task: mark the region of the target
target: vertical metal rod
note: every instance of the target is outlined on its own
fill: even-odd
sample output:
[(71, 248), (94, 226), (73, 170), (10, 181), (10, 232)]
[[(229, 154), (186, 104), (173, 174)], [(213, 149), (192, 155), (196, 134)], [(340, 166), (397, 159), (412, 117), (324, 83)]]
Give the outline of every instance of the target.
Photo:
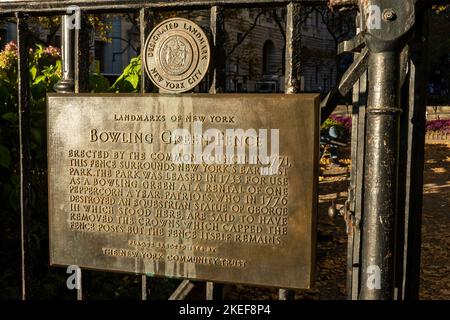
[[(73, 31), (67, 30), (73, 34), (66, 38), (71, 48), (71, 37), (74, 36), (72, 56), (67, 52), (63, 57), (63, 66), (66, 62), (66, 66), (70, 69), (66, 71), (69, 86), (65, 90), (70, 90), (70, 81), (71, 73), (74, 73), (74, 92), (77, 93), (89, 92), (90, 54), (90, 35), (91, 29), (88, 20), (87, 14), (80, 14), (79, 19), (80, 19), (79, 24), (80, 28)], [(79, 273), (79, 288), (77, 288), (77, 300), (83, 300), (82, 270), (80, 268)], [(62, 45), (65, 46), (64, 41), (66, 40), (62, 40)], [(74, 59), (69, 61), (65, 60), (64, 59)], [(69, 70), (73, 67), (73, 71)], [(66, 32), (62, 31), (63, 35)], [(65, 49), (70, 51), (70, 48)]]
[(428, 67), (429, 33), (428, 35), (430, 9), (427, 11), (417, 16), (417, 25), (419, 26), (416, 34), (415, 45), (412, 46), (413, 52), (410, 64), (410, 71), (408, 97), (409, 111), (407, 117), (407, 128), (404, 129), (408, 132), (407, 150), (406, 173), (405, 216), (403, 264), (402, 297), (403, 300), (419, 300), (420, 276), (421, 236), (423, 197), (423, 180), (424, 164), (426, 120), (426, 82), (428, 78), (429, 69)]
[(75, 65), (74, 69), (75, 73), (75, 93), (82, 93), (89, 92), (90, 57), (90, 36), (92, 31), (88, 21), (88, 15), (81, 12), (80, 17), (80, 29), (75, 31), (75, 50), (74, 48), (75, 56)]
[(226, 59), (225, 46), (226, 34), (224, 24), (224, 8), (220, 6), (213, 6), (210, 11), (210, 26), (212, 33), (214, 50), (213, 51), (213, 60), (214, 68), (212, 78), (212, 82), (209, 93), (213, 94), (227, 91), (226, 90)]
[[(61, 32), (62, 36), (61, 41), (62, 71), (62, 76), (60, 81), (54, 85), (54, 90), (59, 93), (74, 93), (76, 88), (77, 92), (89, 85), (88, 79), (86, 82), (86, 75), (83, 74), (80, 68), (81, 63), (84, 63), (83, 59), (79, 56), (79, 46), (83, 39), (81, 34), (77, 30), (77, 34), (75, 37), (75, 30), (72, 26), (72, 19), (67, 15), (63, 15), (61, 18)], [(77, 300), (82, 300), (82, 286), (81, 281), (82, 275), (80, 269), (80, 288), (77, 288)], [(75, 86), (74, 76), (77, 76), (77, 85)], [(75, 66), (77, 70), (75, 74)], [(75, 56), (75, 52), (78, 54)]]
[[(348, 247), (347, 270), (347, 283), (346, 287), (348, 300), (358, 300), (360, 267), (360, 242), (361, 232), (358, 224), (361, 220), (362, 214), (362, 200), (363, 186), (364, 164), (364, 149), (366, 100), (367, 86), (367, 72), (365, 72), (353, 87), (352, 106), (351, 152), (351, 159), (352, 165), (351, 169), (349, 193), (350, 211), (354, 213), (355, 225), (352, 231), (352, 235), (349, 239)], [(361, 17), (361, 13), (356, 18), (356, 25), (360, 27), (363, 23)], [(356, 33), (361, 34), (361, 28), (357, 26)], [(361, 53), (355, 53), (354, 55), (355, 59)]]
[(147, 8), (142, 8), (140, 11), (140, 19), (139, 17), (140, 25), (140, 37), (141, 57), (142, 65), (141, 88), (141, 92), (142, 94), (146, 93), (151, 92), (156, 89), (152, 84), (150, 79), (145, 71), (145, 67), (143, 63), (143, 58), (145, 54), (144, 49), (145, 43), (147, 38), (154, 26), (154, 18), (153, 11)]
[(18, 108), (19, 132), (20, 176), (20, 203), (21, 225), (21, 273), (22, 295), (22, 300), (30, 299), (32, 290), (31, 285), (31, 272), (32, 266), (31, 255), (31, 199), (32, 195), (31, 184), (31, 173), (30, 134), (30, 90), (29, 85), (28, 56), (28, 30), (27, 17), (16, 13), (18, 49), (19, 54), (18, 63)]
[[(144, 94), (156, 90), (156, 87), (152, 85), (152, 83), (145, 70), (145, 67), (143, 63), (144, 59), (143, 58), (146, 53), (144, 49), (146, 40), (154, 26), (154, 19), (153, 10), (146, 8), (142, 8), (140, 11), (139, 21), (140, 31), (141, 63), (142, 63), (141, 80), (141, 93)], [(147, 300), (148, 296), (148, 279), (147, 275), (141, 275), (141, 300)]]
[(62, 63), (62, 77), (60, 81), (56, 84), (54, 88), (56, 92), (61, 93), (74, 93), (74, 52), (73, 48), (74, 44), (74, 29), (70, 28), (71, 24), (70, 16), (66, 15), (62, 16), (62, 17), (61, 29), (62, 37), (61, 43)]
[(353, 107), (352, 141), (352, 161), (355, 173), (352, 179), (353, 187), (353, 194), (354, 200), (350, 210), (354, 212), (356, 225), (353, 236), (353, 254), (352, 265), (351, 284), (348, 298), (352, 300), (357, 300), (359, 291), (360, 269), (360, 263), (361, 231), (359, 225), (363, 215), (363, 197), (364, 187), (363, 183), (364, 175), (365, 138), (366, 118), (366, 111), (367, 75), (367, 71), (360, 79), (354, 89), (354, 95), (355, 103)]
[(147, 290), (147, 277), (146, 275), (142, 275), (141, 278), (141, 300), (147, 300), (147, 295), (148, 297)]
[(285, 93), (292, 94), (300, 92), (301, 86), (301, 12), (302, 8), (300, 4), (296, 3), (289, 3), (287, 6), (286, 40), (285, 73)]
[(206, 282), (206, 300), (213, 300), (214, 296), (214, 283), (212, 282)]
[(78, 272), (79, 272), (79, 276), (77, 280), (78, 282), (79, 280), (79, 287), (77, 287), (77, 300), (79, 301), (83, 300), (83, 295), (82, 278), (82, 269), (80, 268)]
[(295, 300), (295, 292), (293, 290), (289, 290), (281, 289), (279, 291), (279, 300)]
[[(290, 94), (299, 93), (301, 84), (300, 78), (301, 72), (301, 13), (302, 7), (297, 3), (289, 3), (287, 6), (286, 40), (285, 72), (285, 93)], [(295, 300), (295, 292), (290, 290), (279, 289), (279, 300)]]
[[(405, 252), (407, 246), (405, 242), (405, 236), (408, 228), (407, 217), (408, 213), (406, 209), (408, 205), (407, 196), (407, 186), (409, 178), (408, 170), (409, 148), (410, 132), (409, 134), (410, 124), (410, 116), (413, 106), (410, 106), (409, 100), (410, 88), (408, 81), (414, 72), (413, 66), (406, 68), (410, 61), (411, 52), (410, 45), (407, 45), (400, 56), (401, 76), (401, 105), (403, 111), (400, 118), (400, 132), (398, 180), (398, 206), (397, 208), (395, 244), (396, 251), (395, 256), (395, 283), (394, 300), (402, 300), (403, 288), (402, 282), (403, 278), (403, 264)], [(405, 70), (409, 70), (408, 74)]]
[(371, 53), (369, 64), (369, 92), (367, 114), (367, 127), (365, 175), (364, 209), (362, 247), (362, 269), (360, 298), (366, 300), (389, 300), (393, 298), (394, 290), (394, 246), (397, 188), (399, 136), (400, 114), (400, 90), (399, 77), (400, 54), (397, 50), (391, 52)]
[[(220, 6), (212, 6), (210, 10), (210, 25), (213, 41), (213, 59), (212, 59), (214, 66), (211, 86), (209, 92), (210, 94), (214, 94), (226, 91), (226, 55), (224, 47), (226, 37), (225, 39), (224, 14), (224, 8)], [(212, 282), (206, 282), (206, 300), (213, 300), (215, 296), (217, 300), (221, 300), (223, 297), (224, 285), (220, 284), (215, 284)]]

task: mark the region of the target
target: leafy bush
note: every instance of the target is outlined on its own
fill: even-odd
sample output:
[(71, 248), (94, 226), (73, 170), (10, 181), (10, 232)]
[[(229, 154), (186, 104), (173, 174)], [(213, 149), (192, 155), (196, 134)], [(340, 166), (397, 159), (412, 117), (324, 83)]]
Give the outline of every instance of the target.
[(332, 119), (337, 122), (344, 127), (347, 131), (351, 131), (352, 125), (352, 118), (338, 115), (331, 115), (331, 119)]
[[(17, 95), (18, 82), (17, 75), (17, 45), (11, 41), (0, 54), (0, 99), (3, 103), (0, 106), (0, 166), (5, 170), (1, 172), (0, 177), (1, 184), (0, 191), (1, 200), (9, 204), (12, 209), (17, 209), (18, 203), (17, 199), (18, 189), (18, 123), (17, 108), (18, 104)], [(60, 78), (61, 70), (60, 51), (53, 47), (45, 47), (38, 45), (35, 50), (29, 50), (29, 56), (30, 87), (31, 131), (32, 173), (40, 175), (45, 162), (45, 118), (45, 98), (46, 92), (51, 91), (53, 86)]]
[[(47, 187), (46, 130), (46, 94), (53, 91), (53, 87), (61, 79), (61, 64), (60, 49), (38, 45), (29, 51), (30, 102), (31, 130), (31, 138), (32, 222), (31, 232), (32, 240), (32, 278), (33, 298), (71, 298), (65, 285), (66, 275), (64, 269), (48, 267), (48, 222)], [(18, 49), (14, 42), (9, 42), (0, 53), (0, 199), (1, 203), (0, 218), (2, 222), (2, 241), (0, 241), (0, 261), (8, 261), (0, 278), (1, 287), (0, 298), (15, 299), (20, 298), (20, 219), (19, 200), (20, 190), (18, 100), (18, 79), (17, 75)], [(141, 63), (139, 57), (131, 60), (130, 64), (116, 82), (111, 86), (106, 78), (98, 74), (91, 74), (89, 78), (91, 92), (139, 92)], [(131, 298), (136, 298), (139, 291), (139, 285), (133, 277), (121, 275), (109, 275), (96, 274), (95, 279), (95, 287), (101, 287), (104, 295)], [(87, 284), (85, 292), (89, 292), (90, 277), (86, 271), (84, 279)], [(123, 290), (127, 287), (136, 287), (136, 290)], [(103, 285), (109, 282), (109, 286)]]
[(125, 92), (132, 93), (136, 93), (140, 91), (140, 86), (141, 70), (141, 61), (140, 56), (131, 59), (129, 65), (125, 69), (122, 74), (111, 87), (110, 91), (117, 93), (121, 93)]

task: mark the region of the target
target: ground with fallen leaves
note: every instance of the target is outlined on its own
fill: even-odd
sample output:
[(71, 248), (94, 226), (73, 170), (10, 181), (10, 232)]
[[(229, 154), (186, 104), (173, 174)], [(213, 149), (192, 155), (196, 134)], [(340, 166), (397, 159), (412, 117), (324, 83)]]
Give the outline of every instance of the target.
[(431, 143), (427, 145), (426, 150), (424, 191), (424, 202), (422, 236), (421, 282), (420, 299), (450, 299), (450, 257), (449, 253), (450, 247), (450, 140), (447, 144), (439, 143)]

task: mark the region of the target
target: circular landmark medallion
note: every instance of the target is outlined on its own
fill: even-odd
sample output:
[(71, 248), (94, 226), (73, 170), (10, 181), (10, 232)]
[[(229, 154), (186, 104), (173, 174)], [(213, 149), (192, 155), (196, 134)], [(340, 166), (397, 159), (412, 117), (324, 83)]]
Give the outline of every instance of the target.
[(181, 18), (172, 18), (165, 21), (156, 26), (147, 39), (144, 48), (144, 59), (143, 61), (147, 74), (154, 84), (164, 91), (176, 93), (186, 92), (191, 90), (200, 83), (208, 71), (211, 52), (207, 36), (199, 26), (191, 21)]

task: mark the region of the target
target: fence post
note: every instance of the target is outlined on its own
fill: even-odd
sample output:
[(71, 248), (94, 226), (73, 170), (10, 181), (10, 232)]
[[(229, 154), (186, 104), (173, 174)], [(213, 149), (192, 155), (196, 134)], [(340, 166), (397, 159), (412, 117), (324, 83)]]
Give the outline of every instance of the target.
[[(148, 36), (153, 28), (154, 24), (154, 19), (153, 10), (146, 8), (141, 8), (139, 17), (140, 35), (140, 41), (141, 53), (140, 51), (142, 68), (141, 75), (141, 94), (145, 94), (154, 90), (154, 86), (152, 86), (152, 83), (145, 70), (145, 67), (143, 62), (145, 53), (144, 49), (146, 40)], [(147, 300), (149, 294), (148, 289), (148, 280), (147, 275), (141, 275), (141, 300)]]
[(140, 33), (141, 61), (142, 65), (141, 86), (141, 94), (152, 92), (154, 88), (150, 79), (145, 71), (145, 67), (143, 63), (144, 59), (145, 51), (144, 53), (145, 43), (147, 38), (154, 26), (154, 15), (152, 9), (144, 8), (140, 10), (139, 24), (140, 28)]
[[(209, 92), (211, 94), (222, 93), (226, 91), (226, 53), (224, 48), (226, 39), (224, 8), (220, 6), (212, 6), (210, 10), (210, 25), (213, 43), (213, 57), (212, 61), (214, 68), (212, 72), (212, 83)], [(212, 282), (206, 282), (206, 300), (213, 300), (215, 296), (217, 301), (223, 299), (225, 286), (221, 284), (215, 284)]]
[[(292, 2), (287, 5), (286, 39), (285, 50), (285, 93), (290, 94), (299, 93), (301, 84), (300, 78), (301, 70), (301, 15), (302, 5)], [(294, 300), (295, 296), (295, 291), (290, 290), (279, 289), (279, 300)]]
[(75, 50), (74, 48), (75, 55), (74, 59), (75, 85), (75, 93), (85, 93), (90, 91), (89, 83), (90, 67), (90, 40), (92, 29), (89, 23), (88, 19), (88, 15), (85, 13), (80, 13), (80, 29), (75, 30)]
[(301, 15), (302, 7), (300, 4), (291, 2), (287, 6), (286, 38), (285, 75), (285, 93), (289, 94), (300, 93), (301, 79), (300, 77), (301, 73)]
[[(89, 74), (87, 74), (87, 79), (85, 74), (80, 66), (86, 64), (86, 56), (80, 57), (79, 54), (84, 52), (86, 55), (86, 39), (80, 33), (78, 29), (75, 34), (75, 28), (73, 28), (73, 19), (67, 15), (63, 15), (61, 18), (61, 35), (62, 33), (61, 44), (62, 72), (61, 80), (54, 85), (54, 90), (59, 93), (74, 93), (76, 89), (78, 92), (89, 87), (89, 79), (88, 81)], [(77, 300), (83, 300), (82, 289), (82, 284), (80, 283), (79, 289), (77, 286)], [(82, 282), (82, 272), (80, 268), (80, 275), (78, 279)], [(80, 53), (78, 50), (80, 43), (83, 49)], [(85, 21), (84, 26), (88, 25)], [(77, 80), (75, 85), (75, 76)], [(87, 50), (87, 54), (89, 54), (89, 50)], [(77, 70), (75, 71), (75, 66)]]
[(224, 17), (224, 8), (219, 6), (212, 6), (210, 13), (210, 27), (212, 32), (213, 44), (213, 59), (212, 59), (214, 67), (212, 79), (212, 84), (210, 88), (210, 93), (213, 94), (227, 91), (226, 90), (226, 54), (225, 49), (226, 33), (224, 25), (225, 24)]
[(31, 284), (31, 273), (32, 269), (31, 252), (31, 206), (32, 190), (31, 185), (32, 181), (31, 172), (30, 135), (30, 98), (29, 77), (28, 62), (29, 64), (28, 51), (29, 45), (28, 41), (29, 37), (28, 32), (27, 16), (20, 14), (16, 14), (17, 27), (18, 59), (18, 104), (19, 136), (20, 172), (20, 203), (21, 225), (21, 266), (22, 300), (30, 299), (32, 291)]
[(423, 184), (426, 114), (426, 84), (429, 72), (428, 63), (428, 55), (429, 49), (428, 36), (429, 18), (430, 10), (428, 9), (417, 17), (417, 27), (415, 39), (411, 46), (411, 59), (409, 63), (409, 76), (405, 81), (404, 104), (407, 111), (402, 120), (402, 145), (404, 157), (401, 162), (401, 168), (403, 173), (400, 177), (403, 186), (402, 190), (401, 207), (404, 214), (400, 234), (404, 250), (400, 252), (399, 260), (404, 262), (398, 266), (402, 269), (398, 280), (399, 294), (399, 299), (406, 300), (419, 300), (420, 268), (421, 236), (423, 197)]
[(362, 228), (361, 282), (360, 300), (390, 300), (394, 298), (395, 284), (395, 268), (396, 242), (395, 238), (398, 213), (398, 191), (399, 142), (400, 116), (402, 112), (400, 101), (400, 56), (408, 40), (409, 31), (413, 29), (414, 13), (414, 5), (412, 0), (406, 1), (402, 4), (377, 0), (361, 1), (360, 10), (364, 14), (374, 6), (378, 6), (382, 13), (382, 29), (368, 30), (366, 37), (367, 45), (370, 51), (368, 77), (369, 81), (368, 96), (366, 142), (364, 177), (364, 212)]
[[(360, 267), (360, 259), (361, 229), (359, 225), (362, 218), (363, 194), (364, 190), (363, 183), (364, 172), (365, 140), (365, 136), (367, 93), (367, 71), (365, 71), (361, 77), (355, 84), (353, 88), (352, 101), (351, 158), (351, 164), (349, 194), (348, 199), (350, 204), (349, 207), (350, 211), (354, 213), (354, 222), (349, 239), (348, 247), (347, 268), (347, 300), (357, 300), (359, 291)], [(362, 30), (361, 26), (364, 24), (362, 15), (358, 14), (356, 18), (357, 34), (361, 34)], [(355, 59), (363, 53), (354, 53)]]

